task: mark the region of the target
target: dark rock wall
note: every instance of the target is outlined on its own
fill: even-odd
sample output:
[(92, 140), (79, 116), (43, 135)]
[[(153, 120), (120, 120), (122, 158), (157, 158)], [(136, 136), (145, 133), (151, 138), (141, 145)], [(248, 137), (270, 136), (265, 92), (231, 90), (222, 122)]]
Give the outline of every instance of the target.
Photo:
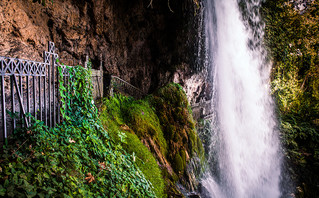
[[(175, 80), (185, 86), (186, 82), (193, 74), (198, 73), (199, 64), (195, 62), (198, 46), (198, 31), (200, 14), (196, 14), (195, 6), (192, 0), (171, 0), (168, 7), (168, 1), (154, 0), (150, 6), (150, 0), (60, 0), (48, 1), (45, 6), (38, 3), (34, 3), (30, 0), (1, 0), (0, 5), (0, 55), (5, 56), (41, 60), (43, 51), (47, 49), (47, 42), (52, 40), (56, 44), (61, 61), (69, 65), (84, 64), (86, 53), (91, 58), (94, 68), (98, 68), (101, 60), (105, 71), (120, 77), (145, 91), (150, 92), (169, 81)], [(201, 91), (193, 87), (187, 95), (193, 98), (196, 91), (198, 96)], [(206, 75), (201, 75), (201, 83)]]

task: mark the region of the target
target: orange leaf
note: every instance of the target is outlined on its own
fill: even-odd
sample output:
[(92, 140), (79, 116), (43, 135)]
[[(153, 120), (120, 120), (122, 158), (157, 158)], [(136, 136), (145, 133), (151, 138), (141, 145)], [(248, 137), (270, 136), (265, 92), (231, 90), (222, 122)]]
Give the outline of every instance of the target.
[(87, 173), (87, 177), (84, 179), (88, 181), (88, 183), (90, 183), (94, 181), (95, 181), (95, 180), (94, 176), (90, 173)]

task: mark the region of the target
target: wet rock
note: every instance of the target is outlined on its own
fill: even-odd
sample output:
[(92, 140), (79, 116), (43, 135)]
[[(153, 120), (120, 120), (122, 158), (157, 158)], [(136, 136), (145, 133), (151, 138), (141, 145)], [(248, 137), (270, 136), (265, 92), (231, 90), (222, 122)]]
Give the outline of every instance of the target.
[(195, 193), (191, 193), (187, 195), (187, 198), (201, 198), (199, 194)]

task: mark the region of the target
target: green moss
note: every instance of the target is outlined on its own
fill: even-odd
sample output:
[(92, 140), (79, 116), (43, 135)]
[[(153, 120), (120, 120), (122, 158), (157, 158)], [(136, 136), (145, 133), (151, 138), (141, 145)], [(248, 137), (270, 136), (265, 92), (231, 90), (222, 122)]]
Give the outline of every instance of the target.
[(201, 140), (198, 135), (197, 137), (197, 152), (200, 153), (200, 157), (204, 158), (204, 155), (203, 155), (205, 152), (202, 141)]
[(178, 174), (183, 174), (185, 167), (185, 163), (187, 162), (183, 161), (183, 160), (179, 153), (177, 154), (176, 154), (174, 159), (173, 166), (174, 171)]
[[(174, 83), (170, 83), (156, 92), (150, 100), (150, 102), (155, 108), (161, 124), (163, 128), (165, 138), (169, 145), (169, 150), (171, 151), (168, 155), (168, 159), (170, 159), (173, 166), (177, 172), (183, 170), (182, 166), (177, 165), (177, 162), (181, 159), (178, 157), (184, 154), (180, 153), (179, 155), (178, 151), (184, 150), (184, 147), (191, 157), (196, 156), (201, 157), (199, 158), (204, 159), (204, 152), (203, 147), (201, 141), (198, 137), (195, 127), (195, 122), (193, 118), (191, 113), (190, 106), (185, 93), (180, 85)], [(181, 158), (183, 163), (186, 164), (186, 156), (185, 158)]]
[[(186, 157), (186, 153), (184, 149), (182, 151), (181, 149), (180, 155), (182, 159), (183, 163), (184, 162), (186, 162)], [(186, 163), (185, 163), (185, 165), (186, 167)]]
[(127, 144), (124, 145), (124, 148), (128, 153), (136, 155), (135, 160), (138, 166), (141, 170), (145, 176), (152, 184), (157, 197), (161, 198), (166, 196), (164, 193), (164, 182), (161, 171), (154, 157), (150, 152), (148, 149), (140, 140), (136, 135), (128, 132), (126, 135), (127, 140)]
[(123, 110), (124, 115), (123, 115), (126, 122), (131, 129), (137, 134), (140, 139), (150, 136), (157, 142), (159, 143), (159, 146), (163, 155), (166, 155), (167, 151), (167, 144), (163, 134), (159, 120), (153, 109), (147, 101), (137, 100), (139, 101), (134, 101), (126, 106)]
[[(131, 98), (120, 95), (116, 95), (112, 97), (104, 99), (104, 104), (101, 109), (100, 119), (105, 128), (108, 129), (110, 135), (115, 142), (120, 143), (127, 152), (136, 156), (135, 160), (138, 166), (146, 177), (152, 184), (157, 197), (167, 197), (164, 193), (165, 188), (164, 181), (161, 171), (154, 157), (147, 147), (146, 148), (140, 140), (145, 138), (150, 137), (158, 143), (162, 153), (164, 154), (167, 152), (166, 147), (166, 142), (164, 138), (158, 118), (150, 106), (147, 101), (140, 100), (136, 101)], [(124, 133), (124, 138), (122, 138)]]
[[(163, 197), (163, 177), (166, 178), (166, 186), (172, 188), (168, 181), (176, 181), (183, 176), (187, 162), (187, 153), (192, 157), (200, 157), (202, 160), (204, 155), (202, 144), (195, 130), (195, 122), (192, 116), (189, 103), (185, 93), (180, 85), (172, 83), (160, 89), (155, 93), (142, 100), (137, 100), (119, 95), (116, 95), (112, 98), (105, 99), (100, 117), (104, 126), (111, 132), (109, 132), (114, 141), (122, 144), (124, 149), (131, 154), (135, 153), (138, 166), (156, 188), (155, 191), (159, 197)], [(149, 150), (150, 149), (158, 160), (164, 157), (172, 166), (174, 173), (170, 173), (164, 166), (161, 174), (158, 164)], [(141, 141), (147, 142), (149, 149), (144, 146)], [(124, 141), (121, 138), (124, 132), (126, 137)], [(161, 155), (156, 150), (156, 149), (160, 149)]]

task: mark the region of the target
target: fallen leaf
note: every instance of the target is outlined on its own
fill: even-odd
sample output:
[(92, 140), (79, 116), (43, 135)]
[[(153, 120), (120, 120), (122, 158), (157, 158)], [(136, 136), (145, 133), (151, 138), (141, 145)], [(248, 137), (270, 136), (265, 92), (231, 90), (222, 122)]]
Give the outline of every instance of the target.
[(88, 181), (88, 183), (90, 183), (94, 181), (95, 181), (95, 180), (94, 176), (90, 173), (87, 173), (87, 177), (84, 179)]
[(124, 124), (125, 125), (121, 125), (120, 128), (125, 131), (129, 131), (130, 129), (128, 126)]
[(106, 167), (106, 166), (105, 162), (98, 162), (102, 169), (105, 169)]
[(71, 143), (75, 143), (75, 141), (73, 139), (69, 138), (69, 142)]

